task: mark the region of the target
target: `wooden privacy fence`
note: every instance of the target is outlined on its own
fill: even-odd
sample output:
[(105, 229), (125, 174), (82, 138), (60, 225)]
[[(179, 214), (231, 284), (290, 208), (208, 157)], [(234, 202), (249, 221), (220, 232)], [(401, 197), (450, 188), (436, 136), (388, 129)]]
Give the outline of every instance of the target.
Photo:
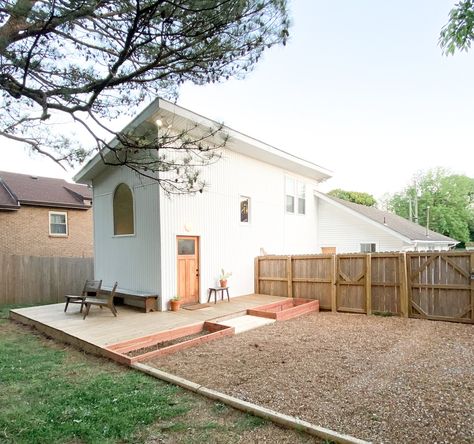
[(255, 293), (312, 299), (319, 299), (321, 308), (336, 311), (363, 313), (390, 313), (408, 317), (417, 317), (429, 319), (474, 323), (474, 252), (443, 252), (377, 253), (367, 254), (309, 255), (289, 256), (262, 256), (255, 258)]
[(7, 304), (33, 304), (63, 302), (65, 294), (78, 294), (82, 291), (85, 280), (93, 278), (93, 258), (53, 257), (43, 257), (8, 255), (0, 255), (0, 305)]

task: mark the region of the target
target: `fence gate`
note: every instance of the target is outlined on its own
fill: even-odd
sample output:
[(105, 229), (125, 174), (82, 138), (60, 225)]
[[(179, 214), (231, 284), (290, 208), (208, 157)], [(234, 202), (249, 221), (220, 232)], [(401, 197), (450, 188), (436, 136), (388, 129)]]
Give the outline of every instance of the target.
[(354, 254), (348, 255), (338, 255), (336, 265), (336, 284), (337, 288), (336, 295), (336, 301), (337, 311), (353, 312), (358, 313), (366, 313), (371, 310), (367, 305), (367, 275), (368, 271), (367, 262), (367, 254), (360, 255)]
[(454, 252), (444, 253), (407, 253), (407, 259), (409, 286), (409, 304), (410, 316), (435, 320), (474, 322), (474, 278), (473, 274), (474, 268), (474, 253), (464, 252), (460, 253)]

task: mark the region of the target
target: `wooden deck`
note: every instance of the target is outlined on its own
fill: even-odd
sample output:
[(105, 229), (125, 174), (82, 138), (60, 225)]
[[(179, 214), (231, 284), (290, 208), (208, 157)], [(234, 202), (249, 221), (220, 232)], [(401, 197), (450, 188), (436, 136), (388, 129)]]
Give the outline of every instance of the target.
[(141, 337), (184, 326), (224, 317), (258, 306), (278, 301), (285, 298), (274, 296), (252, 294), (231, 298), (230, 302), (222, 301), (200, 310), (188, 310), (182, 309), (177, 312), (156, 312), (144, 313), (126, 306), (117, 306), (118, 316), (114, 317), (110, 310), (93, 307), (87, 318), (83, 320), (82, 315), (79, 311), (79, 305), (69, 306), (68, 312), (64, 313), (64, 303), (10, 310), (10, 318), (18, 322), (31, 326), (55, 339), (75, 346), (88, 352), (114, 358), (105, 348), (111, 344)]

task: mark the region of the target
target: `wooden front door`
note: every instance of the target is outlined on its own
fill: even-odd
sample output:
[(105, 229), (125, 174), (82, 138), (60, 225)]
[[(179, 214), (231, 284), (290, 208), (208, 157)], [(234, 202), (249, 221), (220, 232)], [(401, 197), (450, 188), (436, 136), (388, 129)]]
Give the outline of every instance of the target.
[(178, 285), (178, 291), (177, 295), (181, 298), (182, 304), (191, 304), (199, 302), (199, 238), (194, 236), (177, 236), (177, 263)]

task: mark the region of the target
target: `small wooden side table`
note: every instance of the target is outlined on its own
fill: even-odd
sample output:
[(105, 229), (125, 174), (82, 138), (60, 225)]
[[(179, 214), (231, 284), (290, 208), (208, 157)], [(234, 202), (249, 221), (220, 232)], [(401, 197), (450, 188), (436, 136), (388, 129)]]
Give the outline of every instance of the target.
[(229, 291), (229, 287), (213, 287), (209, 288), (209, 293), (207, 302), (210, 302), (213, 293), (214, 293), (215, 305), (217, 302), (217, 295), (220, 291), (221, 295), (221, 299), (224, 300), (224, 291), (226, 291), (228, 302), (230, 302)]

